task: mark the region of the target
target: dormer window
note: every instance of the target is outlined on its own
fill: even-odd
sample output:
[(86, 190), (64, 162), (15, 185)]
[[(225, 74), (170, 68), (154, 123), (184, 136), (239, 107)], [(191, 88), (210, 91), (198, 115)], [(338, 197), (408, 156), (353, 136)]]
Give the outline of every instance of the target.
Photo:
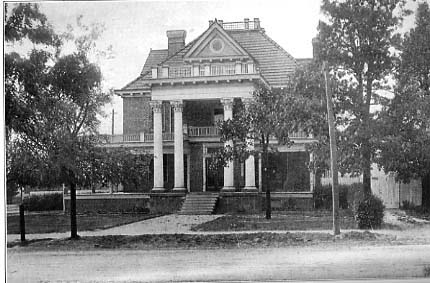
[(224, 47), (224, 43), (221, 39), (217, 38), (216, 38), (211, 41), (210, 46), (211, 51), (215, 53), (221, 53), (223, 51)]

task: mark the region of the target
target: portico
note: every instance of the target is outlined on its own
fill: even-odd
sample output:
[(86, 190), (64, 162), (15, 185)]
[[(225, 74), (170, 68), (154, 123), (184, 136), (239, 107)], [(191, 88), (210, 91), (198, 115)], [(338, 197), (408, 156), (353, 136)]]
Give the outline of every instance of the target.
[[(172, 191), (177, 192), (185, 192), (190, 191), (189, 184), (185, 187), (184, 176), (184, 138), (186, 143), (195, 142), (188, 139), (188, 126), (191, 130), (199, 127), (194, 127), (184, 124), (184, 120), (183, 116), (184, 110), (184, 105), (188, 101), (180, 100), (169, 100), (168, 103), (173, 110), (173, 142), (174, 152), (173, 156), (174, 162), (174, 186)], [(154, 136), (153, 140), (154, 172), (153, 170), (154, 182), (152, 192), (161, 192), (165, 191), (163, 184), (164, 177), (163, 174), (165, 170), (163, 163), (163, 138), (162, 123), (163, 119), (162, 106), (168, 96), (164, 95), (164, 100), (152, 100), (150, 104), (153, 112), (153, 130)], [(245, 185), (242, 191), (251, 192), (258, 192), (255, 182), (256, 175), (255, 168), (255, 159), (253, 155), (250, 155), (244, 164), (245, 172)], [(220, 191), (231, 192), (236, 191), (235, 182), (235, 169), (233, 161), (229, 161), (223, 170), (223, 185)], [(222, 119), (226, 121), (233, 118), (233, 109), (234, 97), (223, 97), (217, 100), (222, 106)], [(233, 141), (227, 141), (221, 145), (219, 136), (215, 134), (212, 138), (200, 140), (204, 142), (211, 144), (216, 148), (217, 146), (233, 146)], [(218, 133), (216, 122), (220, 115), (213, 115), (213, 125), (207, 125), (208, 129), (213, 128), (214, 134)], [(207, 176), (206, 166), (203, 166), (203, 179), (206, 180)], [(246, 142), (252, 151), (254, 147), (253, 140)], [(206, 183), (202, 182), (201, 191), (206, 191)], [(249, 103), (251, 98), (243, 99), (244, 103)], [(206, 165), (205, 155), (202, 162)], [(197, 103), (196, 99), (188, 102)], [(194, 121), (186, 121), (192, 125)], [(190, 174), (190, 170), (187, 170), (187, 174)], [(205, 101), (215, 101), (213, 99)], [(203, 126), (198, 129), (204, 129)], [(262, 172), (259, 172), (260, 177)]]

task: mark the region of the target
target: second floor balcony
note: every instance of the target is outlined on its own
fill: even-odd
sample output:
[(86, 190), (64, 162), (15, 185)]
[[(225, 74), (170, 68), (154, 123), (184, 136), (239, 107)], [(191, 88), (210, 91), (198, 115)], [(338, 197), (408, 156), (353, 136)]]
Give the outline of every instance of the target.
[[(184, 139), (187, 140), (192, 140), (192, 139), (205, 141), (205, 139), (209, 140), (214, 138), (219, 139), (220, 137), (220, 132), (218, 127), (214, 126), (207, 126), (201, 127), (189, 126), (184, 128)], [(140, 133), (120, 135), (110, 135), (104, 136), (104, 142), (108, 144), (121, 144), (144, 143), (153, 143), (153, 133), (146, 133), (142, 132)], [(312, 135), (307, 134), (303, 131), (298, 131), (289, 135), (291, 140), (295, 141), (304, 140), (311, 140), (313, 139)], [(174, 142), (174, 132), (163, 132), (163, 142)]]

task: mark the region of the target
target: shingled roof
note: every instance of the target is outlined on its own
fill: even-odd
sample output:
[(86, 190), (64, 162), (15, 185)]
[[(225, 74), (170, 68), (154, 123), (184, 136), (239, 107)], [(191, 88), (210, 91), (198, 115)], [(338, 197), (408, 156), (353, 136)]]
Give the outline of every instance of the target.
[(261, 73), (270, 85), (276, 87), (285, 85), (288, 79), (288, 75), (292, 73), (297, 66), (297, 63), (294, 58), (261, 30), (240, 30), (236, 31), (226, 31), (257, 61)]
[[(285, 86), (289, 76), (297, 67), (303, 63), (300, 59), (300, 63), (266, 34), (263, 29), (256, 29), (254, 30), (225, 30), (243, 49), (245, 49), (256, 62), (261, 74), (268, 83), (274, 87), (280, 87)], [(128, 90), (132, 89), (145, 88), (149, 87), (147, 80), (151, 79), (151, 67), (161, 64), (169, 66), (176, 66), (185, 64), (183, 58), (187, 52), (200, 37), (189, 43), (181, 50), (169, 57), (167, 49), (161, 50), (151, 50), (145, 63), (142, 69), (141, 75), (136, 79), (121, 89)]]

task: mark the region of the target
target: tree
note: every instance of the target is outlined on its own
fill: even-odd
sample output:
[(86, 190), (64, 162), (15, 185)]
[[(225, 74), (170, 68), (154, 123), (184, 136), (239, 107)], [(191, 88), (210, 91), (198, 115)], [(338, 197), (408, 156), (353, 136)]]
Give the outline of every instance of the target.
[(394, 62), (394, 56), (389, 49), (399, 44), (399, 36), (394, 34), (400, 23), (403, 15), (408, 12), (401, 9), (402, 14), (396, 15), (397, 7), (403, 8), (405, 0), (348, 0), (340, 2), (329, 0), (324, 0), (321, 9), (327, 20), (319, 23), (319, 32), (318, 37), (321, 43), (321, 50), (320, 55), (322, 61), (327, 61), (331, 67), (331, 71), (339, 77), (349, 81), (350, 91), (343, 97), (338, 97), (338, 103), (342, 108), (342, 115), (337, 117), (339, 125), (344, 129), (340, 132), (340, 147), (342, 154), (341, 160), (343, 169), (347, 172), (354, 173), (362, 173), (365, 194), (371, 195), (371, 164), (375, 154), (377, 141), (373, 138), (377, 132), (376, 122), (377, 116), (375, 112), (371, 112), (371, 104), (380, 102), (384, 98), (375, 91), (382, 89), (383, 80), (392, 70)]
[[(41, 174), (56, 184), (66, 183), (70, 186), (71, 196), (71, 238), (77, 238), (76, 211), (76, 185), (84, 183), (88, 154), (97, 142), (96, 136), (98, 123), (97, 114), (101, 113), (101, 107), (110, 100), (110, 94), (101, 91), (101, 73), (99, 67), (90, 62), (87, 55), (91, 44), (83, 44), (88, 40), (94, 40), (95, 34), (89, 37), (81, 36), (75, 39), (77, 49), (74, 53), (60, 56), (58, 48), (53, 54), (45, 50), (33, 49), (28, 57), (22, 57), (16, 53), (11, 53), (5, 58), (7, 114), (6, 124), (10, 132), (16, 135), (38, 162), (41, 162), (46, 170)], [(46, 18), (38, 12), (37, 5), (20, 5), (13, 10), (11, 15), (5, 18), (6, 25), (10, 26), (8, 30), (9, 38), (15, 40), (19, 35), (26, 36), (33, 40), (39, 29), (30, 23), (36, 19), (46, 26)], [(51, 37), (57, 38), (56, 34)]]
[[(292, 145), (288, 135), (301, 129), (309, 133), (312, 131), (313, 127), (317, 128), (320, 123), (311, 123), (319, 117), (321, 111), (314, 109), (321, 109), (320, 101), (316, 99), (309, 99), (311, 95), (307, 92), (302, 92), (298, 93), (290, 92), (298, 85), (293, 83), (284, 89), (269, 89), (265, 85), (259, 84), (255, 86), (252, 99), (245, 102), (245, 105), (238, 103), (235, 105), (233, 118), (223, 122), (220, 126), (222, 136), (221, 141), (226, 141), (233, 140), (233, 146), (227, 146), (221, 149), (215, 156), (216, 166), (220, 164), (224, 166), (229, 161), (236, 159), (243, 161), (247, 159), (249, 155), (258, 156), (261, 152), (263, 159), (263, 170), (262, 174), (263, 186), (262, 190), (266, 191), (266, 218), (271, 219), (271, 203), (269, 179), (268, 176), (269, 172), (268, 163), (269, 153), (276, 151), (276, 146), (272, 146), (275, 139), (279, 145)], [(253, 141), (258, 141), (261, 146), (254, 148)]]
[[(30, 132), (33, 123), (32, 106), (34, 101), (37, 101), (39, 93), (33, 91), (34, 87), (30, 85), (32, 81), (39, 81), (41, 75), (39, 71), (41, 70), (40, 66), (47, 58), (43, 51), (32, 52), (29, 61), (16, 52), (10, 52), (5, 54), (5, 113), (6, 135), (8, 140), (13, 129), (16, 132)], [(26, 40), (36, 45), (43, 45), (58, 50), (62, 43), (59, 36), (55, 34), (52, 28), (48, 22), (45, 15), (40, 12), (37, 4), (18, 4), (12, 10), (9, 17), (7, 11), (10, 5), (5, 2), (5, 23), (4, 32), (6, 44), (15, 44)], [(25, 83), (28, 91), (22, 91), (22, 88)]]
[(407, 33), (400, 48), (401, 54), (396, 76), (396, 86), (393, 99), (387, 105), (381, 114), (380, 135), (380, 152), (378, 156), (378, 164), (383, 167), (385, 171), (391, 171), (396, 172), (399, 179), (406, 182), (413, 178), (422, 178), (423, 184), (423, 204), (430, 206), (430, 122), (430, 6), (424, 2), (418, 5), (416, 16), (416, 26)]

